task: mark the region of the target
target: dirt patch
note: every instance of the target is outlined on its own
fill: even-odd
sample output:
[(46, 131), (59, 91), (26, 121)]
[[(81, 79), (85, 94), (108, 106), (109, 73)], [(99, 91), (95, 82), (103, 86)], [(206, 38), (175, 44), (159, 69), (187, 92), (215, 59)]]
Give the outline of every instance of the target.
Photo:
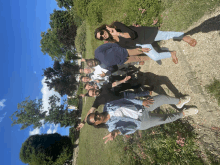
[[(196, 47), (192, 47), (183, 41), (179, 42), (171, 40), (165, 41), (161, 41), (160, 46), (168, 49), (177, 51), (177, 56), (179, 60), (179, 64), (174, 64), (171, 59), (162, 59), (162, 65), (158, 65), (155, 61), (148, 61), (141, 69), (144, 75), (145, 83), (155, 86), (155, 94), (165, 94), (177, 97), (186, 94), (191, 96), (192, 98), (187, 107), (194, 106), (198, 107), (199, 111), (197, 115), (187, 118), (198, 134), (198, 143), (203, 154), (207, 149), (218, 158), (220, 154), (220, 108), (217, 103), (217, 100), (206, 92), (205, 87), (213, 81), (213, 77), (220, 80), (220, 54), (219, 56), (220, 48), (220, 8), (218, 8), (212, 13), (204, 16), (186, 31), (191, 37), (196, 39), (197, 43)], [(207, 160), (205, 153), (204, 155), (204, 160)], [(150, 72), (152, 73), (145, 73)]]

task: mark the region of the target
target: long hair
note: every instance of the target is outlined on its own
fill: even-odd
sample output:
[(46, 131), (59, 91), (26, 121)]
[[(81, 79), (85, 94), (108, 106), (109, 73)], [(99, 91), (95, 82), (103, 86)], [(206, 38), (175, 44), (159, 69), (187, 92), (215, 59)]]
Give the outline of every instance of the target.
[(116, 30), (116, 26), (114, 26), (114, 21), (113, 23), (109, 25), (105, 24), (102, 25), (96, 29), (95, 30), (94, 34), (96, 39), (100, 40), (104, 40), (102, 39), (98, 39), (97, 37), (97, 33), (103, 31), (103, 30), (107, 31), (107, 32), (109, 36), (109, 38), (105, 40), (111, 42), (111, 43), (115, 43), (118, 42), (114, 39), (113, 38), (113, 37), (110, 32), (106, 29), (106, 26), (109, 26), (111, 28), (115, 28)]
[[(104, 123), (102, 123), (98, 125), (93, 125), (95, 124), (90, 121), (90, 116), (95, 113), (90, 113), (87, 117), (87, 123), (92, 126), (96, 128), (108, 128), (108, 126)], [(103, 114), (109, 114), (107, 112), (103, 112)]]

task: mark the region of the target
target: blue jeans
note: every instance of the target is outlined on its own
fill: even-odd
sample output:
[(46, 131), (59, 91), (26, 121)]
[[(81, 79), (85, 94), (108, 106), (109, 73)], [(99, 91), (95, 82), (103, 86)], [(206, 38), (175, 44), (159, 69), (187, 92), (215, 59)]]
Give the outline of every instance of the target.
[[(144, 53), (148, 56), (153, 60), (156, 61), (167, 58), (170, 58), (171, 57), (171, 53), (169, 52), (164, 52), (160, 53), (156, 52), (154, 48), (153, 48), (151, 44), (136, 44), (136, 46), (141, 46), (143, 48), (148, 48), (152, 49), (148, 52), (150, 53)], [(183, 38), (184, 34), (183, 32), (175, 32), (169, 31), (171, 32), (163, 31), (158, 31), (158, 34), (156, 36), (154, 41), (167, 40), (173, 38), (173, 39), (177, 39), (181, 40)]]
[(136, 97), (141, 97), (149, 95), (149, 91), (145, 91), (134, 93), (136, 92), (127, 91), (125, 91), (123, 92), (124, 98), (133, 99)]

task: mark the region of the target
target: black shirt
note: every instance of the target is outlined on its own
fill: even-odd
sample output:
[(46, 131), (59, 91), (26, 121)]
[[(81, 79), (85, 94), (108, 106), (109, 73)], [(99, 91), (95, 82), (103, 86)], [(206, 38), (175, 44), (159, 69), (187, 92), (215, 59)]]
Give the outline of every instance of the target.
[(92, 107), (96, 108), (96, 109), (102, 104), (104, 104), (111, 101), (116, 100), (123, 98), (123, 96), (117, 93), (112, 90), (112, 83), (108, 83), (108, 84), (103, 85), (101, 89), (100, 90), (100, 95), (96, 97), (95, 101), (94, 102)]
[(128, 49), (133, 49), (137, 47), (136, 44), (151, 44), (153, 43), (156, 36), (158, 32), (158, 29), (155, 27), (150, 27), (144, 26), (140, 27), (130, 26), (129, 27), (120, 22), (115, 22), (114, 25), (116, 26), (116, 30), (119, 32), (125, 33), (129, 33), (129, 34), (131, 38), (127, 38), (119, 37), (119, 42), (116, 42), (122, 47)]

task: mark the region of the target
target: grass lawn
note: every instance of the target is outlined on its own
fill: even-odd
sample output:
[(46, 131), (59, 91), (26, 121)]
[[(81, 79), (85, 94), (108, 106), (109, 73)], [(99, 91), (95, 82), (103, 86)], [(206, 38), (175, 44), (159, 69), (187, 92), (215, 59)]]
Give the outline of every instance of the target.
[[(109, 132), (104, 129), (96, 129), (86, 124), (80, 132), (79, 153), (77, 161), (77, 165), (88, 165), (92, 164), (96, 165), (135, 164), (199, 164), (204, 164), (197, 149), (199, 148), (195, 145), (196, 135), (193, 130), (187, 122), (178, 120), (176, 122), (157, 127), (131, 135), (130, 139), (126, 143), (123, 139), (123, 136), (119, 136), (113, 141), (104, 144), (104, 140), (102, 138)], [(161, 0), (161, 8), (157, 15), (159, 20), (158, 23), (161, 27), (160, 30), (184, 31), (196, 21), (202, 17), (205, 13), (210, 12), (220, 5), (220, 0)], [(102, 21), (99, 23), (94, 22), (93, 24), (86, 22), (86, 58), (94, 58), (94, 50), (100, 45), (104, 43), (96, 40), (93, 33), (98, 26), (105, 23), (108, 24), (116, 20), (124, 22), (129, 25), (129, 24), (136, 23), (142, 25), (151, 25), (149, 23), (152, 18), (147, 18), (147, 15), (141, 14), (139, 8), (144, 9), (149, 7), (145, 5), (145, 1), (139, 0), (103, 0), (105, 5), (102, 8)], [(94, 98), (87, 98), (83, 102), (82, 119), (84, 119), (94, 100)], [(102, 112), (102, 106), (97, 110)], [(150, 1), (154, 4), (154, 0)]]

